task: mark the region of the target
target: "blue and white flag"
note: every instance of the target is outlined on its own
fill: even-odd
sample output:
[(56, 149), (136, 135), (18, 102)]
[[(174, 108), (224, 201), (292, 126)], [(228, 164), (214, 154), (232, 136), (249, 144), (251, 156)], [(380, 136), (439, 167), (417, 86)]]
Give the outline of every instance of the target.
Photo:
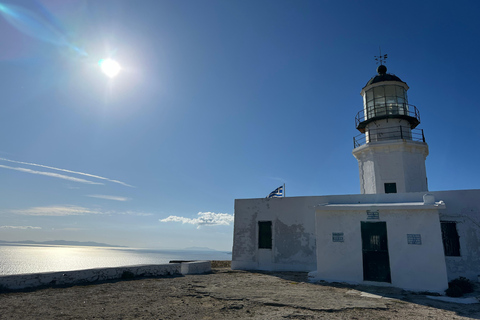
[(284, 193), (283, 186), (281, 186), (279, 187), (270, 193), (267, 198), (272, 198), (283, 197)]

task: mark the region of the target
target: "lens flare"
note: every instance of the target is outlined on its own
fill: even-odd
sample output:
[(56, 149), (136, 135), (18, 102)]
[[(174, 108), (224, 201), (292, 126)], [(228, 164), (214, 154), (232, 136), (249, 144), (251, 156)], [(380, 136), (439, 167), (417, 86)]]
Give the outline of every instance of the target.
[(42, 14), (38, 14), (19, 6), (11, 5), (0, 3), (0, 16), (4, 18), (8, 23), (21, 32), (27, 35), (48, 43), (61, 47), (67, 47), (73, 50), (82, 56), (88, 56), (84, 49), (78, 47), (73, 43), (68, 34), (69, 34), (62, 25), (59, 20), (55, 18), (52, 14), (42, 7)]
[(111, 59), (101, 59), (98, 63), (100, 67), (102, 72), (106, 75), (111, 78), (117, 76), (121, 69), (121, 68), (120, 64), (116, 61)]

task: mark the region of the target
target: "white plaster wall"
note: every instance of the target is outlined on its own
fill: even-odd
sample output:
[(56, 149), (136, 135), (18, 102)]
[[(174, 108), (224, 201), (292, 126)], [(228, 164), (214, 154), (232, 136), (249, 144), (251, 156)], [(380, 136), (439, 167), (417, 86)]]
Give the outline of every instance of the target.
[(376, 190), (376, 186), (375, 165), (373, 160), (363, 156), (361, 162), (357, 157), (359, 167), (360, 193), (363, 194), (373, 194), (377, 193)]
[(411, 152), (403, 154), (404, 160), (403, 158), (404, 166), (409, 170), (405, 170), (404, 174), (405, 182), (405, 192), (417, 192), (428, 191), (428, 184), (426, 172), (426, 168), (425, 161), (428, 154), (428, 147), (425, 143), (424, 153), (419, 153)]
[[(234, 243), (232, 257), (232, 269), (311, 271), (316, 268), (315, 249), (315, 220), (314, 205), (316, 205), (316, 197), (286, 197), (284, 198), (270, 198), (235, 200)], [(272, 221), (272, 249), (258, 249), (258, 221)]]
[[(343, 212), (323, 212), (317, 214), (316, 222), (317, 238), (317, 268), (316, 277), (321, 280), (342, 282), (359, 283), (363, 281), (362, 250), (359, 216), (356, 217), (359, 213), (344, 214)], [(332, 242), (332, 234), (335, 232), (344, 232), (344, 242)]]
[[(313, 243), (321, 242), (315, 234), (315, 206), (319, 204), (333, 203), (340, 204), (350, 204), (410, 202), (422, 202), (425, 192), (410, 192), (412, 193), (339, 195), (300, 197), (288, 197), (280, 199), (235, 199), (235, 218), (232, 269), (257, 269), (261, 267), (258, 263), (257, 236), (257, 223), (258, 219), (269, 220), (278, 220), (287, 225), (304, 225), (304, 231), (300, 233), (305, 241), (288, 242), (288, 236), (282, 247), (289, 250), (284, 252), (281, 259), (273, 259), (272, 265), (268, 270), (294, 270), (307, 271), (316, 270), (317, 259), (315, 253), (308, 257), (308, 253), (313, 245), (314, 251), (318, 249)], [(427, 192), (434, 195), (437, 201), (442, 200), (446, 202), (446, 208), (440, 210), (440, 219), (446, 221), (458, 221), (457, 228), (460, 237), (461, 257), (445, 257), (449, 280), (463, 276), (475, 281), (480, 273), (480, 189), (470, 190), (437, 191)], [(354, 228), (360, 228), (356, 224)], [(306, 246), (308, 250), (302, 250)], [(275, 252), (271, 251), (273, 257)], [(343, 255), (349, 256), (347, 252)], [(274, 233), (274, 237), (278, 236)]]
[(442, 191), (432, 192), (437, 198), (445, 201), (446, 205), (446, 209), (440, 211), (440, 221), (453, 221), (457, 222), (457, 230), (459, 235), (460, 245), (460, 257), (445, 257), (448, 273), (449, 281), (462, 276), (474, 281), (478, 281), (480, 273), (480, 190), (476, 189), (474, 190), (464, 190)]
[[(425, 290), (442, 293), (448, 288), (447, 274), (439, 217), (438, 212), (432, 211), (424, 211), (416, 210), (408, 213), (391, 211), (386, 217), (389, 246), (389, 250), (392, 276), (392, 285), (410, 290), (416, 290), (421, 291)], [(407, 244), (407, 234), (421, 234), (422, 245)]]
[(384, 183), (397, 183), (397, 193), (428, 191), (426, 175), (425, 161), (428, 154), (428, 146), (422, 142), (403, 140), (398, 140), (394, 141), (388, 141), (374, 142), (355, 148), (352, 153), (357, 159), (359, 164), (360, 184), (361, 192), (365, 194), (378, 193), (384, 193)]
[[(232, 269), (255, 270), (261, 269), (268, 270), (274, 270), (309, 271), (316, 270), (315, 206), (322, 203), (373, 203), (378, 202), (389, 203), (399, 201), (423, 201), (423, 193), (419, 194), (373, 194), (341, 195), (298, 197), (242, 199), (235, 199), (234, 232), (234, 241), (232, 253)], [(258, 250), (258, 221), (272, 221), (273, 235), (273, 250), (264, 249)], [(266, 260), (269, 256), (267, 252), (271, 252), (271, 264)]]
[[(387, 225), (387, 230), (392, 286), (418, 291), (426, 290), (436, 292), (443, 292), (448, 286), (438, 213), (431, 210), (412, 210), (408, 212), (404, 210), (379, 210), (381, 220), (366, 220), (366, 210), (344, 211), (323, 211), (317, 211), (316, 218), (317, 240), (317, 267), (316, 278), (328, 281), (342, 281), (356, 283), (363, 283), (363, 265), (361, 232), (360, 227), (361, 221), (385, 221)], [(422, 245), (407, 245), (407, 234), (421, 234), (422, 240)], [(344, 232), (344, 242), (332, 242), (332, 232)]]

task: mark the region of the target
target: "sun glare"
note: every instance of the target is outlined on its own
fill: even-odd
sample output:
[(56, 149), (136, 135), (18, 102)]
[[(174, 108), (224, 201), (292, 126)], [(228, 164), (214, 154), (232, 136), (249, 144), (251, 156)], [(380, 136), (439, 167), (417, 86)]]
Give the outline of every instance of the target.
[(117, 76), (121, 69), (121, 67), (119, 63), (114, 60), (110, 59), (101, 59), (98, 63), (100, 67), (102, 72), (107, 76), (111, 78)]

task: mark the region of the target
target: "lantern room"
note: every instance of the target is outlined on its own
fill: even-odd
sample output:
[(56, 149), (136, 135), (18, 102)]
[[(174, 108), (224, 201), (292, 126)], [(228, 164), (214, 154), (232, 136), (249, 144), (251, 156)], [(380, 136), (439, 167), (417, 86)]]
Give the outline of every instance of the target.
[[(422, 141), (425, 142), (422, 130), (411, 131), (420, 124), (420, 114), (417, 108), (413, 105), (408, 104), (407, 91), (409, 89), (408, 85), (395, 75), (387, 73), (387, 67), (381, 64), (377, 69), (377, 75), (369, 80), (361, 92), (363, 99), (363, 109), (356, 114), (355, 121), (356, 128), (366, 136), (360, 135), (354, 138), (354, 147), (360, 146), (361, 144), (376, 141), (391, 139), (402, 139)], [(377, 126), (377, 121), (384, 119), (382, 127)], [(388, 124), (390, 119), (396, 119), (399, 121)]]

